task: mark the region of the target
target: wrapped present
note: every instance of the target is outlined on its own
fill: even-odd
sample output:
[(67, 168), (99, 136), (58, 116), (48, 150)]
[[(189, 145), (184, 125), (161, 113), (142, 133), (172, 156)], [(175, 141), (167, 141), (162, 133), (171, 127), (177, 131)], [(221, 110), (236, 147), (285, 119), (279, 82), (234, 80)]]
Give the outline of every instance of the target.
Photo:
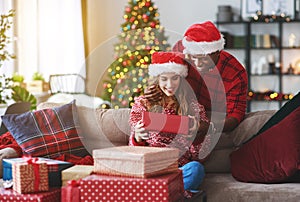
[[(63, 161), (53, 160), (51, 159), (38, 157), (38, 158), (40, 161), (44, 161), (47, 163), (48, 169), (49, 187), (60, 187), (62, 184), (61, 178), (61, 174), (62, 170), (63, 170), (72, 166), (73, 166), (73, 164), (68, 162)], [(3, 159), (2, 164), (3, 162), (3, 180), (6, 181), (11, 180), (13, 179), (12, 172), (12, 165), (19, 162), (25, 162), (26, 160), (26, 158), (13, 158), (9, 159)]]
[(44, 192), (40, 192), (28, 194), (22, 194), (18, 193), (11, 189), (8, 189), (0, 188), (0, 201), (10, 202), (29, 202), (27, 201), (34, 202), (59, 202), (61, 198), (61, 192), (60, 188), (50, 188), (49, 191)]
[(162, 148), (158, 147), (136, 146), (119, 146), (109, 148), (93, 150), (94, 166), (94, 173), (101, 174), (121, 176), (127, 176), (145, 178), (149, 177), (168, 173), (176, 171), (178, 167), (179, 150), (175, 148)]
[(61, 201), (66, 202), (80, 202), (80, 196), (79, 185), (80, 185), (79, 181), (73, 180), (71, 180), (67, 182), (66, 186), (63, 186), (61, 189)]
[(166, 132), (178, 134), (189, 134), (189, 117), (187, 116), (174, 115), (158, 113), (144, 111), (143, 113), (142, 111), (142, 122), (144, 123), (144, 127), (146, 130), (153, 131)]
[[(79, 195), (80, 201), (95, 201), (99, 202), (114, 201), (125, 201), (148, 202), (158, 201), (161, 202), (178, 202), (183, 201), (183, 182), (181, 170), (177, 170), (177, 172), (150, 178), (138, 178), (102, 175), (96, 175), (94, 174), (86, 177), (78, 181), (79, 185), (78, 187), (70, 184), (66, 187), (64, 187), (65, 191), (73, 191), (71, 195), (66, 192), (62, 196), (63, 201), (71, 201), (65, 197), (75, 197), (78, 199), (78, 195), (76, 195), (76, 189), (79, 189)], [(77, 200), (73, 200), (76, 202)]]
[(94, 166), (88, 165), (76, 165), (62, 171), (62, 185), (65, 186), (66, 186), (68, 181), (71, 180), (77, 180), (85, 177), (92, 174), (93, 170), (94, 170)]
[(42, 191), (48, 191), (49, 188), (48, 183), (48, 168), (46, 163), (40, 161), (39, 162), (37, 158), (30, 158), (25, 162), (19, 162), (12, 165), (12, 172), (14, 180), (13, 181), (13, 190), (19, 193), (32, 193)]

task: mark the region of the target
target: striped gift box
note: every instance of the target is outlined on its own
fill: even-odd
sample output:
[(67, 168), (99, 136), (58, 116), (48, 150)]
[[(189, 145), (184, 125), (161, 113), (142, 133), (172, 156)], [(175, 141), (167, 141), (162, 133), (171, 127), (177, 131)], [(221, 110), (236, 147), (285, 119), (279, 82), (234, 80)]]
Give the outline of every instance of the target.
[(26, 162), (21, 162), (13, 164), (12, 169), (13, 179), (14, 177), (13, 184), (13, 190), (19, 193), (31, 193), (43, 191), (48, 191), (49, 187), (48, 182), (48, 167), (46, 163), (45, 162), (35, 161), (32, 159), (30, 159)]

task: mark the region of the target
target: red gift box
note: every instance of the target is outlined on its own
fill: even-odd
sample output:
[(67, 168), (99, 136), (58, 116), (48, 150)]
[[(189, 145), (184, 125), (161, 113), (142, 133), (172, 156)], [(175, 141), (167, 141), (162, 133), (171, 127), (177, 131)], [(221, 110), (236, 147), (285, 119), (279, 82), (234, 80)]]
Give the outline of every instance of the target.
[(142, 112), (142, 122), (144, 123), (144, 127), (146, 130), (153, 131), (166, 132), (178, 134), (189, 134), (189, 117), (187, 116), (174, 115), (158, 113), (150, 112), (144, 112), (146, 111)]
[(178, 202), (183, 201), (183, 183), (182, 174), (179, 169), (178, 172), (150, 178), (139, 178), (123, 177), (103, 175), (91, 175), (79, 181), (80, 201), (95, 201), (99, 202), (114, 201), (151, 202), (155, 201), (166, 202), (174, 201)]
[(66, 186), (63, 186), (61, 189), (61, 201), (64, 202), (80, 202), (80, 198), (79, 183), (80, 185), (79, 181), (73, 180), (69, 180)]
[(59, 202), (61, 198), (61, 192), (60, 188), (51, 188), (49, 191), (45, 192), (40, 192), (29, 194), (20, 194), (16, 192), (11, 189), (8, 189), (0, 188), (0, 201), (4, 201), (7, 202), (11, 201), (16, 202), (29, 202), (27, 201), (34, 202)]

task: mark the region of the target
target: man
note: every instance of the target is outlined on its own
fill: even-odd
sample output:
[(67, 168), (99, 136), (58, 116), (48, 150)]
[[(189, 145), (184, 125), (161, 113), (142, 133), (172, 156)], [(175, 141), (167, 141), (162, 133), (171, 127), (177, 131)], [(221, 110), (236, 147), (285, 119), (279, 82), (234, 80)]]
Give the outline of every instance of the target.
[[(240, 64), (236, 58), (229, 53), (223, 50), (225, 42), (223, 37), (220, 32), (212, 22), (208, 21), (203, 23), (194, 24), (188, 28), (184, 35), (183, 40), (178, 41), (173, 48), (173, 51), (179, 51), (185, 53), (187, 57), (191, 62), (189, 73), (187, 78), (197, 97), (199, 102), (204, 105), (207, 111), (211, 112), (211, 125), (214, 131), (227, 132), (232, 130), (237, 127), (239, 123), (243, 120), (246, 110), (246, 102), (248, 86), (248, 82), (247, 73), (244, 67)], [(160, 95), (153, 88), (145, 89), (145, 96), (149, 99), (157, 99)], [(218, 115), (214, 117), (213, 113), (226, 113), (223, 117)]]

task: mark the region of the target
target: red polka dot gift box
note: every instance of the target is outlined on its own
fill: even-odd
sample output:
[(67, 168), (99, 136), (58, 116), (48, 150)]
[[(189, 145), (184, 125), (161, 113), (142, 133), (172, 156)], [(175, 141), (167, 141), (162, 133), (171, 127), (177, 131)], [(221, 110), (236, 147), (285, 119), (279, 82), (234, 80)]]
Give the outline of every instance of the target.
[(178, 166), (179, 150), (175, 148), (148, 147), (146, 146), (119, 146), (117, 147), (113, 147), (101, 149), (97, 149), (93, 150), (94, 168), (94, 173), (99, 174), (113, 175), (120, 176), (127, 176), (145, 178), (164, 174), (178, 171)]
[(22, 194), (18, 193), (11, 189), (8, 189), (0, 188), (0, 201), (3, 202), (60, 202), (61, 200), (61, 189), (59, 188), (50, 188), (49, 191), (44, 192), (30, 193), (26, 194)]
[(69, 183), (69, 185), (62, 188), (62, 201), (69, 202), (97, 201), (98, 202), (151, 202), (178, 202), (183, 201), (183, 183), (182, 174), (179, 169), (177, 172), (149, 178), (137, 178), (116, 176), (100, 175), (91, 175), (86, 177), (81, 180), (77, 181), (77, 185), (74, 183)]

